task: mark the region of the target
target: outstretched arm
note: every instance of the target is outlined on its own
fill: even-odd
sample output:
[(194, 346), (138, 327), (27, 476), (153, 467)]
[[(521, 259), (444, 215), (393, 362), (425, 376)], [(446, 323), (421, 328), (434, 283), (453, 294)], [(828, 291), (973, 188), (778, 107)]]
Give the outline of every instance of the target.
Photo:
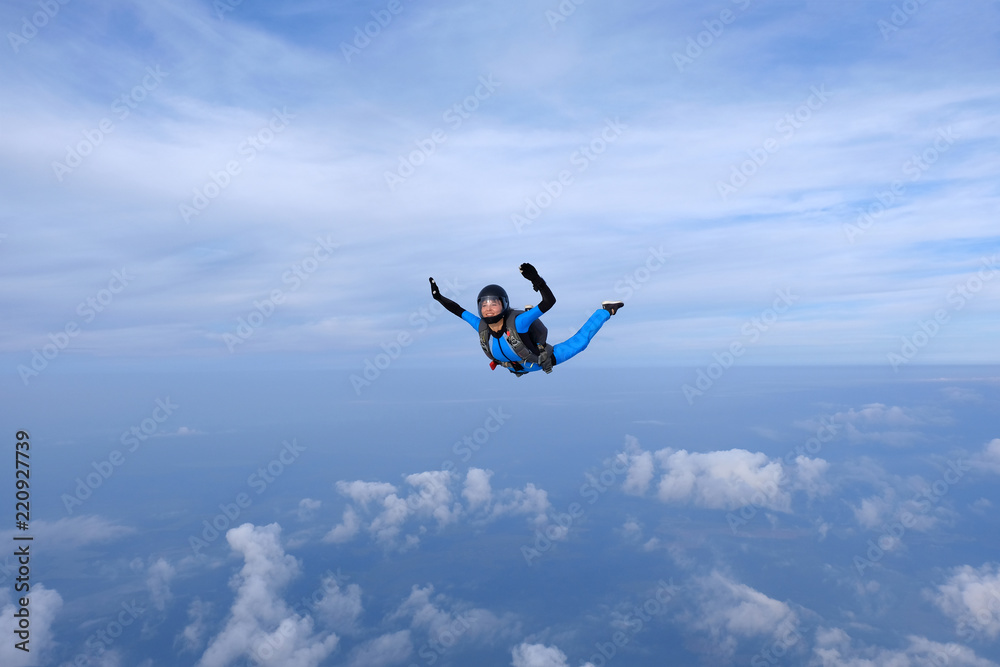
[(455, 302), (442, 295), (434, 279), (432, 277), (428, 279), (430, 281), (432, 297), (446, 308), (450, 312), (455, 315), (464, 319), (463, 314), (465, 310)]
[(537, 307), (540, 313), (545, 313), (555, 305), (556, 300), (553, 294), (545, 282), (539, 275), (536, 269), (530, 263), (524, 263), (519, 267), (523, 276), (531, 282), (533, 289), (541, 294), (542, 300)]

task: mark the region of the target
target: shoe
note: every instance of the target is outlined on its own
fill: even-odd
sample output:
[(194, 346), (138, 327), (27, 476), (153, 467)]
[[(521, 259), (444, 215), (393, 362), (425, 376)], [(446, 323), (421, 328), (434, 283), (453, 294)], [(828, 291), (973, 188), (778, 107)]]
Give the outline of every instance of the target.
[(621, 301), (603, 301), (602, 304), (602, 308), (608, 311), (612, 315), (616, 314), (617, 310), (624, 306), (624, 303)]

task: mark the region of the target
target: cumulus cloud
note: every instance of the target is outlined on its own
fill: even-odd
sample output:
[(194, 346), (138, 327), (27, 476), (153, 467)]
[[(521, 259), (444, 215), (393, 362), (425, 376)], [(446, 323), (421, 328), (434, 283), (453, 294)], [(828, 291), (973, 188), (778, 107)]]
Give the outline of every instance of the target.
[(357, 629), (357, 622), (363, 610), (361, 598), (361, 588), (356, 584), (350, 584), (342, 589), (335, 575), (324, 576), (321, 584), (322, 596), (316, 603), (314, 609), (321, 620), (335, 631), (344, 634), (353, 634)]
[[(356, 481), (336, 483), (340, 493), (355, 502), (345, 509), (341, 522), (328, 532), (323, 541), (342, 544), (353, 539), (364, 529), (379, 544), (387, 549), (405, 550), (419, 543), (420, 535), (427, 531), (426, 522), (433, 522), (439, 531), (465, 518), (476, 523), (487, 523), (507, 516), (528, 515), (536, 527), (546, 527), (551, 506), (545, 491), (529, 483), (522, 489), (504, 489), (494, 492), (490, 485), (491, 471), (471, 467), (463, 480), (451, 471), (430, 471), (406, 475), (406, 492), (389, 483)], [(409, 522), (417, 525), (415, 531), (406, 534), (404, 530)], [(461, 492), (456, 488), (461, 480)]]
[(967, 564), (953, 569), (946, 582), (938, 586), (936, 594), (928, 591), (928, 595), (944, 614), (954, 621), (960, 638), (967, 640), (973, 636), (995, 640), (1000, 633), (1000, 563), (988, 563), (977, 569)]
[[(524, 642), (514, 647), (512, 651), (512, 667), (569, 667), (566, 654), (555, 646), (547, 646), (543, 644), (535, 644)], [(594, 663), (586, 662), (579, 667), (594, 667)]]
[(876, 443), (894, 446), (908, 446), (925, 438), (920, 428), (928, 424), (943, 425), (953, 421), (949, 415), (937, 408), (905, 408), (898, 406), (890, 406), (880, 403), (871, 403), (863, 406), (859, 409), (852, 408), (845, 411), (838, 412), (831, 418), (832, 422), (843, 426), (846, 439), (853, 444), (865, 444)]
[(146, 585), (150, 592), (150, 597), (154, 607), (159, 611), (163, 611), (172, 596), (169, 585), (176, 572), (174, 568), (165, 559), (160, 558), (148, 568)]
[(772, 461), (763, 453), (737, 449), (704, 453), (696, 453), (668, 448), (657, 452), (655, 456), (664, 473), (660, 480), (657, 492), (659, 499), (665, 502), (690, 502), (698, 506), (719, 509), (733, 509), (751, 503), (751, 497), (762, 498), (761, 506), (787, 512), (790, 508), (790, 495), (781, 488), (787, 484), (781, 461)]
[(454, 601), (442, 594), (435, 594), (432, 585), (423, 587), (414, 585), (408, 597), (391, 616), (393, 620), (408, 619), (412, 630), (424, 633), (428, 639), (420, 652), (423, 657), (444, 651), (464, 641), (471, 642), (479, 646), (509, 639), (520, 634), (521, 624), (513, 614), (498, 616), (489, 610)]
[(512, 651), (512, 659), (511, 666), (516, 667), (568, 667), (567, 656), (555, 646), (546, 646), (542, 644), (530, 644), (526, 642), (516, 646)]
[(192, 653), (200, 650), (203, 645), (208, 625), (208, 619), (211, 613), (212, 607), (211, 603), (205, 602), (199, 598), (195, 598), (188, 607), (188, 616), (189, 622), (175, 639), (174, 644), (183, 653)]
[(659, 471), (660, 477), (655, 487), (657, 498), (666, 503), (689, 503), (699, 507), (731, 510), (752, 504), (777, 511), (791, 512), (791, 492), (803, 491), (811, 497), (827, 494), (833, 487), (825, 480), (829, 465), (825, 460), (799, 456), (791, 464), (769, 457), (763, 453), (737, 449), (699, 453), (667, 448), (652, 452), (643, 451), (632, 438), (625, 452), (628, 461), (622, 491), (632, 495), (646, 495)]
[(462, 494), (468, 504), (468, 508), (473, 511), (481, 507), (488, 507), (492, 501), (492, 491), (490, 482), (493, 472), (477, 468), (470, 468), (467, 473), (463, 491)]
[(977, 657), (974, 651), (964, 646), (953, 643), (944, 644), (932, 641), (920, 636), (911, 635), (907, 637), (908, 644), (904, 649), (892, 650), (876, 646), (856, 647), (848, 634), (839, 628), (820, 628), (816, 633), (811, 664), (821, 667), (936, 667), (942, 665), (958, 667), (996, 667), (995, 663)]
[(710, 575), (697, 579), (694, 586), (695, 600), (700, 612), (690, 621), (694, 627), (708, 631), (719, 637), (733, 636), (741, 638), (760, 636), (774, 636), (798, 625), (797, 614), (785, 603), (771, 598), (747, 585), (737, 582), (717, 571), (713, 571)]
[(628, 460), (628, 468), (622, 490), (629, 495), (644, 495), (648, 492), (654, 473), (654, 463), (652, 453), (641, 450), (637, 439), (631, 436), (626, 436), (626, 449)]
[(533, 523), (540, 528), (548, 523), (548, 512), (552, 508), (547, 496), (547, 492), (534, 486), (532, 483), (527, 483), (524, 489), (505, 489), (501, 491), (491, 513), (491, 518), (497, 518), (509, 515), (524, 515), (533, 516)]
[(360, 517), (352, 506), (348, 506), (344, 511), (341, 523), (336, 526), (327, 533), (323, 539), (325, 542), (338, 543), (346, 542), (351, 540), (356, 536), (359, 531), (361, 523)]
[(322, 506), (322, 502), (318, 500), (307, 498), (300, 500), (297, 512), (298, 519), (301, 521), (309, 521), (315, 512), (317, 510)]
[(230, 583), (237, 593), (225, 626), (211, 641), (198, 663), (198, 667), (223, 667), (246, 655), (251, 655), (260, 665), (279, 665), (289, 667), (317, 667), (336, 647), (338, 640), (335, 634), (315, 632), (313, 618), (295, 613), (280, 597), (280, 593), (299, 573), (299, 565), (295, 558), (285, 553), (279, 541), (281, 528), (276, 524), (260, 527), (248, 523), (229, 530), (226, 535), (230, 548), (244, 557), (244, 566)]
[(886, 474), (875, 466), (869, 465), (858, 466), (858, 477), (883, 488), (881, 492), (862, 499), (858, 505), (851, 505), (856, 520), (864, 529), (880, 531), (888, 535), (913, 530), (926, 533), (956, 516), (950, 502), (946, 500), (953, 486), (961, 481), (966, 473), (974, 468), (973, 461), (966, 459), (957, 459), (948, 462), (935, 479), (927, 480), (917, 474), (906, 478)]
[(1000, 438), (995, 438), (984, 446), (983, 450), (973, 457), (973, 461), (979, 468), (987, 470), (994, 473), (1000, 474)]
[(0, 616), (3, 620), (0, 626), (4, 639), (0, 644), (0, 663), (6, 667), (26, 667), (49, 663), (46, 660), (54, 646), (53, 622), (63, 603), (62, 598), (56, 590), (46, 588), (43, 584), (32, 584), (29, 607), (30, 621), (30, 640), (28, 646), (31, 652), (26, 652), (16, 648), (15, 643), (22, 641), (14, 633), (18, 622), (14, 615), (19, 609), (18, 598), (11, 595), (11, 591), (6, 588), (0, 590)]

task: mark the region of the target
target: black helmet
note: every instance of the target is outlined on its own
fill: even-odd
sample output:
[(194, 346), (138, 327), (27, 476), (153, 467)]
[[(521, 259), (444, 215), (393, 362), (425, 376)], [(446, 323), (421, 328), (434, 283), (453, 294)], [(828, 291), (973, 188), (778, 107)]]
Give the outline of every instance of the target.
[(482, 302), (485, 297), (491, 297), (498, 298), (501, 303), (501, 314), (488, 318), (484, 318), (488, 324), (493, 324), (503, 319), (506, 315), (509, 309), (509, 300), (506, 291), (498, 285), (492, 284), (483, 288), (480, 292), (477, 298), (477, 308), (481, 317), (482, 315)]

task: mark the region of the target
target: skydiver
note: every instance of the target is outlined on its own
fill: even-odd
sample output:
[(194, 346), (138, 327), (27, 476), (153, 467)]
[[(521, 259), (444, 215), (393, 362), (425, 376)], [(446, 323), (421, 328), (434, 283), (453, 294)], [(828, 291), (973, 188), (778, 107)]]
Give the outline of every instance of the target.
[(448, 311), (460, 317), (479, 332), (482, 350), (490, 359), (491, 370), (501, 365), (518, 377), (532, 371), (543, 370), (548, 374), (557, 363), (563, 363), (584, 350), (600, 328), (625, 304), (621, 301), (603, 301), (602, 305), (571, 338), (554, 346), (546, 343), (547, 329), (538, 318), (553, 306), (556, 300), (550, 289), (531, 264), (525, 263), (518, 267), (523, 276), (531, 282), (533, 289), (541, 294), (542, 299), (538, 306), (522, 310), (511, 310), (506, 290), (496, 284), (487, 285), (480, 292), (476, 301), (481, 316), (476, 316), (441, 294), (433, 278), (429, 279), (433, 298), (443, 305)]

